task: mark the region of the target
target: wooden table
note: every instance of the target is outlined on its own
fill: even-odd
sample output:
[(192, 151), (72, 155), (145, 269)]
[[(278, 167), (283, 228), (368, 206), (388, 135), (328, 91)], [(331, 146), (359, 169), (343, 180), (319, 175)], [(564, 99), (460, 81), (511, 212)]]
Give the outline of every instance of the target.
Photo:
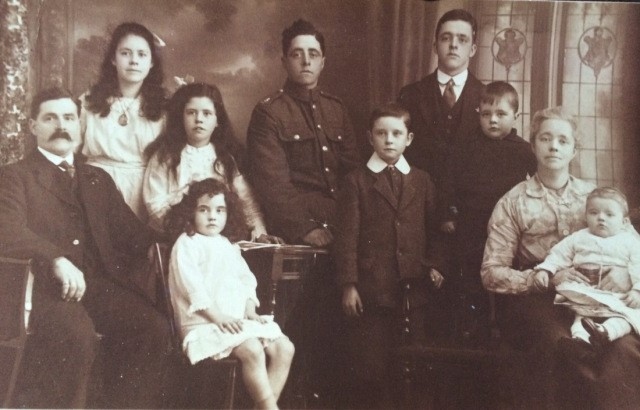
[[(249, 244), (250, 248), (243, 247), (243, 255), (258, 280), (258, 290), (261, 295), (260, 299), (268, 302), (268, 306), (263, 306), (262, 312), (273, 315), (275, 320), (284, 331), (288, 320), (294, 314), (300, 316), (303, 303), (305, 276), (310, 274), (317, 261), (318, 256), (328, 254), (327, 249), (296, 245), (284, 245), (259, 248)], [(287, 387), (283, 393), (283, 399), (284, 407), (304, 409), (310, 407), (309, 403), (313, 400), (314, 393), (308, 382), (308, 375), (307, 360), (303, 346), (309, 342), (305, 336), (298, 340), (297, 364), (292, 367)], [(293, 321), (290, 325), (297, 326)]]
[[(318, 255), (328, 254), (328, 249), (299, 245), (284, 245), (260, 247), (258, 245), (249, 247), (241, 246), (248, 261), (258, 279), (268, 280), (267, 299), (269, 303), (268, 313), (274, 316), (275, 320), (284, 328), (286, 322), (290, 312), (287, 308), (290, 303), (285, 303), (282, 309), (277, 308), (283, 304), (279, 302), (278, 291), (280, 283), (294, 281), (301, 282), (301, 280), (315, 264)], [(266, 258), (270, 263), (270, 267), (262, 265), (255, 259)], [(279, 295), (286, 298), (292, 295)]]

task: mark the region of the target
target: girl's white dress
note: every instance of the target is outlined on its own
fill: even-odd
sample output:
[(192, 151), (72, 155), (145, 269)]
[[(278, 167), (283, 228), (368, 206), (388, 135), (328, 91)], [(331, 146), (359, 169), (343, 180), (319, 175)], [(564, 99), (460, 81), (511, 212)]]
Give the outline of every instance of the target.
[(198, 314), (199, 310), (211, 308), (237, 319), (243, 319), (247, 300), (252, 299), (258, 307), (259, 302), (256, 296), (256, 288), (257, 282), (241, 254), (240, 248), (221, 235), (213, 237), (197, 234), (190, 236), (184, 233), (176, 241), (171, 254), (169, 272), (169, 287), (176, 321), (181, 333), (183, 350), (193, 364), (210, 357), (217, 360), (228, 356), (234, 348), (250, 338), (259, 338), (265, 346), (271, 341), (283, 336), (281, 329), (269, 316), (262, 316), (270, 320), (265, 324), (246, 319), (242, 321), (243, 331), (237, 334), (222, 332), (219, 327)]
[[(87, 109), (85, 99), (82, 95), (81, 123), (83, 139), (82, 153), (87, 157), (89, 164), (102, 168), (109, 173), (129, 206), (142, 221), (146, 222), (147, 214), (142, 195), (142, 186), (146, 163), (143, 154), (145, 148), (158, 137), (164, 127), (164, 118), (157, 121), (151, 121), (140, 115), (140, 97), (132, 98), (123, 97), (112, 100), (110, 113), (105, 117), (101, 117), (99, 113), (92, 112)], [(126, 111), (128, 124), (123, 126), (118, 123), (118, 119)]]
[[(145, 174), (143, 188), (143, 195), (149, 216), (149, 224), (158, 230), (162, 231), (163, 220), (170, 207), (179, 203), (187, 192), (190, 183), (208, 178), (212, 178), (225, 183), (225, 171), (220, 163), (214, 162), (217, 158), (213, 144), (208, 144), (203, 147), (194, 147), (188, 144), (182, 149), (180, 163), (176, 170), (176, 176), (172, 173), (167, 163), (159, 161), (156, 154), (150, 160)], [(231, 189), (237, 194), (242, 204), (243, 211), (248, 225), (251, 229), (253, 237), (257, 237), (266, 232), (263, 216), (249, 185), (241, 174), (236, 171)]]

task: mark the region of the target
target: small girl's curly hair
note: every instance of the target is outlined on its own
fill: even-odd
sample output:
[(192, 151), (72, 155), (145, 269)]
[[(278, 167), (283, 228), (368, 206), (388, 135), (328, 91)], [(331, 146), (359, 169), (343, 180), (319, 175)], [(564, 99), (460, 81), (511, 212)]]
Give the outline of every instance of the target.
[(249, 231), (244, 216), (238, 196), (223, 183), (212, 178), (208, 178), (201, 181), (195, 182), (189, 187), (189, 192), (184, 197), (181, 202), (170, 209), (164, 222), (165, 231), (169, 234), (173, 242), (183, 233), (193, 236), (196, 232), (195, 227), (195, 213), (199, 199), (206, 195), (212, 197), (218, 194), (223, 194), (224, 196), (227, 208), (227, 222), (221, 234), (228, 238), (232, 243), (247, 238)]

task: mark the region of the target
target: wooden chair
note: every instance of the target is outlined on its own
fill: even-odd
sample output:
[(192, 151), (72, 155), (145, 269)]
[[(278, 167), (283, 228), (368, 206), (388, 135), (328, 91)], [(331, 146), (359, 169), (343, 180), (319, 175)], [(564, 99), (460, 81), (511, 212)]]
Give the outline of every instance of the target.
[[(490, 339), (485, 345), (470, 347), (459, 341), (433, 342), (418, 344), (410, 344), (411, 324), (409, 312), (411, 308), (408, 296), (413, 285), (411, 281), (404, 280), (402, 284), (403, 302), (402, 345), (396, 352), (402, 380), (401, 404), (403, 408), (456, 408), (469, 406), (469, 402), (455, 403), (457, 399), (465, 400), (455, 396), (476, 395), (478, 391), (470, 393), (466, 385), (471, 386), (477, 382), (483, 382), (493, 390), (488, 395), (490, 403), (489, 408), (506, 403), (513, 403), (513, 388), (508, 382), (503, 387), (496, 383), (504, 366), (508, 366), (517, 357), (517, 353), (508, 348), (501, 340), (495, 317), (495, 300), (492, 293), (490, 297)], [(455, 384), (460, 385), (460, 390), (453, 393), (438, 391), (450, 387)], [(417, 391), (426, 392), (428, 397), (416, 398)], [(482, 408), (486, 405), (476, 402), (473, 404)], [(415, 385), (420, 381), (420, 386)]]
[[(159, 243), (154, 243), (154, 256), (155, 270), (158, 281), (161, 285), (159, 291), (159, 300), (163, 302), (160, 307), (164, 310), (168, 317), (171, 327), (172, 337), (176, 351), (180, 352), (182, 358), (186, 361), (186, 356), (182, 354), (181, 339), (176, 325), (173, 307), (171, 302), (170, 291), (168, 284), (168, 271), (170, 252), (170, 248), (167, 244)], [(221, 366), (225, 368), (227, 372), (228, 383), (226, 392), (224, 408), (229, 409), (234, 409), (236, 390), (236, 383), (239, 361), (233, 357), (229, 357), (224, 359), (215, 361), (211, 360), (207, 361), (210, 365)]]
[(28, 334), (28, 325), (33, 277), (31, 273), (31, 261), (6, 258), (0, 258), (0, 375), (0, 397), (2, 397), (2, 407), (6, 408), (11, 407), (18, 374), (20, 369)]

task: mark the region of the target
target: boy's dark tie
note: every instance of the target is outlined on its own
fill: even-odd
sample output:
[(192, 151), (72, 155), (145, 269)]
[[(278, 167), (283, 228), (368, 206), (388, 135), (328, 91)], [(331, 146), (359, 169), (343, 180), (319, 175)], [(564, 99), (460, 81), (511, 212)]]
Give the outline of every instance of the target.
[(398, 199), (400, 196), (402, 185), (402, 179), (400, 173), (395, 166), (391, 165), (387, 167), (388, 174), (390, 178), (391, 186), (394, 194)]
[(66, 161), (62, 161), (59, 165), (60, 167), (64, 169), (69, 177), (73, 180), (75, 176), (75, 170), (76, 172), (75, 166), (70, 164)]
[(453, 88), (455, 84), (452, 78), (446, 84), (443, 96), (445, 103), (448, 107), (450, 109), (452, 108), (456, 101), (456, 96)]

